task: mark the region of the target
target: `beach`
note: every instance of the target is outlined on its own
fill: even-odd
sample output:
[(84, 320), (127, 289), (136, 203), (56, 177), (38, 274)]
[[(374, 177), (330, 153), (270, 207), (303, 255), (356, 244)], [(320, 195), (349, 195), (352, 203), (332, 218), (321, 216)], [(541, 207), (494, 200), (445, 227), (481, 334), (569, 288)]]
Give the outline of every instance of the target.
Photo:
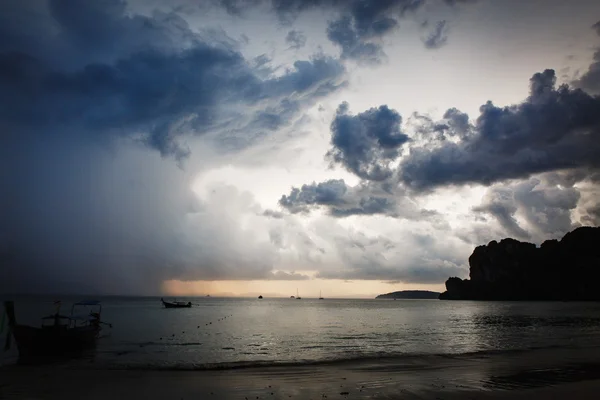
[(153, 399), (338, 399), (561, 399), (595, 399), (600, 389), (600, 349), (566, 349), (562, 348), (452, 356), (414, 356), (402, 358), (379, 359), (308, 365), (239, 368), (220, 370), (138, 370), (82, 368), (64, 365), (42, 366), (12, 366), (0, 369), (0, 399), (130, 399), (134, 398)]
[[(103, 302), (103, 316), (114, 325), (102, 333), (96, 349), (82, 357), (48, 365), (15, 365), (18, 354), (14, 341), (8, 353), (0, 353), (0, 399), (237, 399), (241, 400), (284, 399), (538, 399), (595, 399), (600, 390), (600, 305), (579, 303), (445, 302), (430, 300), (306, 300), (299, 302), (286, 299), (198, 299), (195, 308), (171, 311), (161, 307), (156, 299), (123, 299), (105, 298)], [(17, 301), (17, 319), (34, 327), (47, 310), (47, 302), (33, 299)]]

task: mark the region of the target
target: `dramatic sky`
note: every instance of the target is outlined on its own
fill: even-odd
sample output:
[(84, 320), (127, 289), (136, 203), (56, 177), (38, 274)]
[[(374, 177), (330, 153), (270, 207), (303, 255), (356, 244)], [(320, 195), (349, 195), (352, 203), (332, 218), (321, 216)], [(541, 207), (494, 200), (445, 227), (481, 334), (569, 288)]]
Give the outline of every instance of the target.
[(404, 289), (441, 289), (449, 276), (468, 277), (468, 258), (474, 247), (506, 236), (539, 244), (545, 239), (558, 238), (578, 226), (600, 224), (600, 4), (591, 0), (109, 0), (3, 0), (0, 9), (0, 293), (27, 292), (129, 294), (293, 295), (316, 296), (321, 289), (326, 297), (357, 297)]

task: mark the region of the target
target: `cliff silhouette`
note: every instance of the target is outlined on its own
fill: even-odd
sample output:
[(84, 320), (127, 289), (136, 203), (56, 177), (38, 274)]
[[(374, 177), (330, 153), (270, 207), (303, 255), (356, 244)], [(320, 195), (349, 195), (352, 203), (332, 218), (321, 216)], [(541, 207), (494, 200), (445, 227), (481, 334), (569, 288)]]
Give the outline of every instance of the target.
[(469, 258), (470, 272), (470, 279), (450, 278), (446, 281), (446, 291), (438, 297), (443, 300), (545, 300), (600, 301), (600, 291), (597, 286), (600, 279), (600, 227), (580, 227), (568, 233), (560, 240), (547, 240), (539, 248), (535, 245), (509, 238), (497, 242), (492, 240), (488, 245), (478, 246)]

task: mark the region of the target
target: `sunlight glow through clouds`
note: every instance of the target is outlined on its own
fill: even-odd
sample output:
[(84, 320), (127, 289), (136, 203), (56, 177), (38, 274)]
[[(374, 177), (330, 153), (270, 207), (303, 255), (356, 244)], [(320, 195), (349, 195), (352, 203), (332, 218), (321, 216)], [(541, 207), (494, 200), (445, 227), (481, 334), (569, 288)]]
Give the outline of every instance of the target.
[[(263, 280), (251, 281), (183, 281), (173, 280), (165, 281), (163, 285), (163, 294), (170, 296), (204, 296), (209, 295), (213, 297), (256, 297), (260, 295), (267, 297), (278, 297), (287, 298), (296, 294), (296, 288), (303, 299), (318, 298), (320, 290), (324, 298), (373, 298), (380, 294), (398, 290), (398, 284), (391, 284), (378, 281), (355, 281), (312, 279), (297, 281), (267, 281)], [(443, 285), (402, 284), (402, 290), (426, 290), (439, 291), (443, 290)]]

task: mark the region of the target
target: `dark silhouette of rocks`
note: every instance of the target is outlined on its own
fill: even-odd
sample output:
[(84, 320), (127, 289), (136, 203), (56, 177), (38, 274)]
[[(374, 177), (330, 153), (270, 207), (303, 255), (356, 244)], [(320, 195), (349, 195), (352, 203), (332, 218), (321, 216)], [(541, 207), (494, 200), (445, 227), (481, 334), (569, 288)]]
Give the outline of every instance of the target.
[(478, 246), (469, 258), (470, 272), (470, 279), (450, 278), (446, 281), (446, 292), (442, 293), (439, 298), (445, 300), (545, 300), (600, 301), (600, 291), (597, 287), (600, 277), (600, 227), (580, 227), (568, 233), (560, 240), (547, 240), (539, 248), (532, 244), (508, 238), (499, 242), (491, 241), (488, 245)]
[(441, 293), (436, 292), (421, 290), (406, 290), (404, 291), (398, 291), (385, 294), (378, 295), (375, 299), (395, 299), (393, 298), (402, 299), (438, 299)]

